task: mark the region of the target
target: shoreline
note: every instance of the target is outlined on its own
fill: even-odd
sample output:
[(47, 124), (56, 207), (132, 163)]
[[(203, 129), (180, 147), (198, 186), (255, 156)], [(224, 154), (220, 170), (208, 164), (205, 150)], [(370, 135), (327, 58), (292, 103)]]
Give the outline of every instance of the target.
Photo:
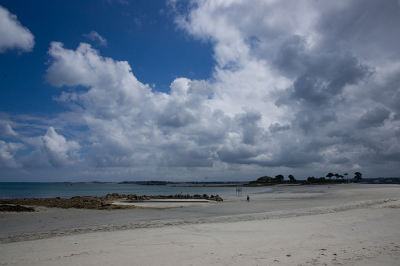
[[(327, 207), (318, 207), (301, 209), (294, 211), (279, 211), (259, 213), (209, 217), (202, 219), (165, 219), (135, 223), (99, 225), (88, 225), (84, 227), (76, 226), (69, 229), (64, 229), (58, 228), (47, 231), (26, 233), (0, 237), (0, 244), (4, 244), (16, 242), (21, 242), (45, 239), (62, 236), (80, 235), (81, 234), (101, 232), (110, 232), (130, 230), (145, 228), (160, 228), (172, 226), (177, 226), (203, 224), (218, 224), (265, 220), (272, 219), (281, 219), (308, 216), (314, 216), (326, 214), (338, 213), (361, 209), (372, 208), (379, 205), (387, 205), (394, 204), (392, 208), (400, 208), (400, 198), (391, 198), (374, 201), (361, 201), (346, 205), (339, 205)], [(60, 209), (41, 207), (38, 213), (48, 212), (52, 215), (57, 215), (64, 216), (65, 214), (61, 213)], [(136, 208), (144, 210), (159, 209), (158, 208), (147, 208)], [(94, 213), (88, 213), (84, 215), (93, 215)], [(77, 213), (69, 213), (70, 216)], [(89, 210), (96, 212), (97, 210)]]
[[(180, 224), (212, 223), (219, 222), (265, 219), (288, 216), (321, 214), (356, 209), (399, 200), (400, 186), (396, 185), (338, 184), (330, 188), (326, 186), (276, 186), (271, 190), (250, 194), (250, 202), (246, 202), (246, 193), (241, 197), (234, 197), (228, 198), (221, 202), (213, 201), (186, 204), (181, 202), (153, 203), (149, 200), (145, 203), (136, 200), (134, 206), (114, 205), (115, 208), (94, 209), (86, 208), (61, 208), (41, 206), (32, 206), (38, 211), (26, 213), (0, 212), (0, 222), (6, 226), (12, 220), (17, 223), (11, 228), (4, 227), (0, 232), (0, 243), (37, 239), (45, 238), (58, 235), (58, 229), (61, 235), (73, 234), (97, 231), (110, 231)], [(105, 223), (92, 221), (92, 217), (97, 217)], [(76, 224), (74, 217), (84, 222), (80, 225)], [(388, 187), (392, 193), (379, 193), (379, 191), (386, 191)], [(119, 202), (120, 197), (115, 197), (111, 202)], [(130, 215), (139, 214), (132, 219)], [(21, 205), (29, 208), (33, 205)], [(33, 233), (37, 229), (41, 233)], [(13, 231), (16, 233), (8, 234), (7, 232)], [(47, 220), (51, 222), (41, 224)], [(34, 225), (30, 228), (27, 224)]]
[[(164, 264), (169, 265), (203, 265), (203, 258), (207, 263), (219, 265), (210, 253), (218, 254), (222, 265), (247, 265), (246, 261), (252, 265), (266, 265), (262, 257), (275, 258), (267, 262), (276, 265), (292, 265), (291, 259), (297, 265), (332, 265), (336, 262), (346, 265), (395, 265), (400, 257), (400, 239), (400, 225), (397, 221), (400, 217), (400, 185), (390, 185), (342, 184), (329, 187), (315, 186), (282, 186), (268, 192), (250, 195), (251, 201), (245, 202), (246, 195), (240, 198), (230, 198), (225, 201), (195, 206), (161, 209), (103, 210), (63, 209), (40, 207), (39, 212), (29, 213), (0, 213), (0, 245), (5, 255), (4, 260), (5, 265), (11, 264), (17, 253), (21, 260), (16, 263), (22, 265), (54, 265), (44, 259), (52, 257), (52, 262), (76, 263), (80, 265), (91, 265), (83, 255), (77, 255), (74, 260), (66, 254), (75, 254), (74, 245), (66, 244), (72, 241), (85, 243), (80, 252), (87, 252), (92, 261), (99, 261), (105, 257), (95, 252), (101, 250), (109, 252), (120, 265)], [(40, 259), (36, 264), (28, 258), (33, 255), (27, 248), (37, 243), (54, 250), (55, 254), (65, 254), (57, 258), (45, 251), (34, 254)], [(130, 249), (119, 250), (114, 243), (129, 241), (136, 246), (134, 263), (129, 263)], [(391, 241), (380, 247), (367, 247), (365, 243), (387, 241)], [(166, 253), (163, 262), (157, 259), (165, 252), (178, 255), (179, 262)], [(325, 248), (336, 252), (318, 251), (328, 256), (315, 254), (316, 247)], [(369, 248), (374, 255), (369, 257), (362, 255), (363, 248)], [(356, 251), (351, 255), (336, 248), (347, 247)], [(246, 254), (247, 261), (241, 260), (239, 254)], [(186, 252), (174, 253), (178, 247)], [(100, 240), (105, 238), (114, 240), (104, 242)], [(304, 244), (296, 246), (289, 245), (300, 242)], [(211, 237), (222, 244), (214, 241), (207, 242)], [(192, 252), (191, 246), (196, 247), (196, 253)], [(387, 260), (387, 264), (378, 262), (383, 259)], [(160, 249), (151, 249), (155, 245), (159, 245)], [(181, 245), (167, 244), (181, 242)], [(353, 235), (347, 240), (346, 235)], [(287, 229), (281, 228), (284, 223)]]
[[(8, 206), (9, 211), (17, 211), (14, 209), (19, 209), (19, 211), (23, 212), (24, 208), (28, 211), (32, 211), (32, 208), (37, 207), (43, 207), (69, 209), (71, 208), (84, 209), (107, 210), (126, 209), (130, 209), (139, 207), (143, 208), (148, 207), (157, 208), (156, 202), (160, 201), (164, 203), (164, 205), (159, 205), (160, 208), (177, 207), (173, 204), (181, 202), (182, 204), (189, 203), (192, 205), (198, 203), (207, 203), (215, 201), (224, 201), (219, 195), (212, 195), (208, 196), (207, 194), (199, 195), (184, 195), (180, 194), (164, 196), (166, 195), (157, 195), (149, 196), (143, 195), (139, 196), (135, 194), (124, 194), (112, 193), (105, 196), (76, 196), (69, 198), (62, 198), (58, 197), (54, 198), (22, 198), (0, 199), (0, 205), (5, 212)], [(169, 205), (166, 203), (170, 202)]]

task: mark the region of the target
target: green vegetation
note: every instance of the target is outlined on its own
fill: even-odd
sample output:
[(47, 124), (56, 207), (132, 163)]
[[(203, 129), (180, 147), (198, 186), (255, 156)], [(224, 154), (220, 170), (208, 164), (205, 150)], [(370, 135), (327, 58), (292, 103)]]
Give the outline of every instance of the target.
[(284, 176), (280, 174), (281, 175), (276, 175), (274, 179), (273, 177), (265, 176), (261, 177), (254, 181), (249, 182), (249, 184), (268, 184), (285, 183), (285, 182), (288, 183), (288, 182), (295, 183), (296, 181), (296, 180), (293, 175), (289, 175), (288, 177), (289, 179), (290, 180), (286, 181)]
[(280, 183), (284, 180), (284, 176), (282, 175), (277, 175), (276, 177), (275, 175), (275, 180)]
[(356, 172), (353, 174), (355, 174), (354, 178), (356, 181), (360, 181), (362, 178), (362, 174), (360, 172)]
[[(313, 176), (308, 177), (307, 180), (296, 180), (293, 175), (288, 175), (289, 180), (285, 180), (284, 176), (280, 174), (275, 176), (275, 178), (266, 176), (261, 177), (254, 181), (249, 182), (249, 184), (266, 185), (270, 185), (283, 183), (304, 184), (315, 184), (334, 183), (338, 183), (349, 182), (348, 178), (347, 180), (348, 172), (341, 175), (337, 173), (334, 174), (330, 172), (325, 176), (327, 177), (322, 177), (316, 178)], [(359, 182), (362, 178), (362, 174), (359, 172), (354, 172), (354, 181)], [(336, 179), (332, 179), (333, 176)]]

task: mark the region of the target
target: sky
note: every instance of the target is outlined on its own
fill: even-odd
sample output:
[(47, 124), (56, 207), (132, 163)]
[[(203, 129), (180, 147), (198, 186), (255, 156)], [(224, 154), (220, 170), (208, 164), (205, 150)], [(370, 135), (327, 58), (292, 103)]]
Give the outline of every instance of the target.
[(0, 182), (39, 181), (120, 181), (127, 180), (212, 181), (250, 181), (262, 176), (291, 175), (298, 179), (325, 176), (330, 172), (339, 174), (361, 172), (364, 177), (400, 177), (400, 17), (400, 0), (361, 0), (345, 1), (311, 0), (298, 1), (292, 0), (150, 0), (142, 1), (120, 0), (56, 1), (0, 0)]

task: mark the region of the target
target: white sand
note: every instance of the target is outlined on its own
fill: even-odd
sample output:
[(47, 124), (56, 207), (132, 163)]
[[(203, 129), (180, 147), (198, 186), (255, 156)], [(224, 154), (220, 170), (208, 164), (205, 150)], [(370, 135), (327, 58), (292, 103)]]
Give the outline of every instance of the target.
[(126, 205), (139, 207), (144, 208), (175, 208), (182, 207), (203, 206), (208, 205), (213, 202), (210, 202), (212, 201), (201, 199), (203, 200), (191, 199), (153, 199), (149, 200), (143, 201), (136, 202), (138, 201), (116, 201), (111, 204), (118, 205)]
[(325, 186), (279, 187), (272, 193), (251, 195), (251, 203), (244, 202), (245, 194), (242, 200), (212, 204), (206, 206), (152, 210), (102, 211), (45, 209), (38, 213), (0, 213), (0, 265), (196, 265), (379, 265), (400, 265), (400, 187), (395, 185), (371, 185), (350, 184), (333, 186), (329, 189)]

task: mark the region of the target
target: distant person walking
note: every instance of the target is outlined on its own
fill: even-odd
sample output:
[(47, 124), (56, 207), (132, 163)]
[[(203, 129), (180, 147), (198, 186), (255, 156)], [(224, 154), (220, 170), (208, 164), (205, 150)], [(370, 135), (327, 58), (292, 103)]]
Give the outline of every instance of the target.
[(251, 201), (250, 200), (250, 198), (248, 194), (247, 196), (247, 202)]

